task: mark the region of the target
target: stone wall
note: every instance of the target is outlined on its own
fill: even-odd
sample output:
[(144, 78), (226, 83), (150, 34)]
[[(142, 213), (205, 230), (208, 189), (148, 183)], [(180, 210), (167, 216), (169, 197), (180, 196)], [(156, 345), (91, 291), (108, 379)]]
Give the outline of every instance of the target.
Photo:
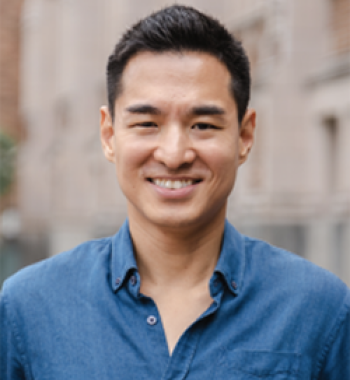
[(333, 51), (339, 54), (349, 51), (350, 47), (350, 0), (332, 0), (330, 4), (330, 25), (332, 36), (332, 47)]

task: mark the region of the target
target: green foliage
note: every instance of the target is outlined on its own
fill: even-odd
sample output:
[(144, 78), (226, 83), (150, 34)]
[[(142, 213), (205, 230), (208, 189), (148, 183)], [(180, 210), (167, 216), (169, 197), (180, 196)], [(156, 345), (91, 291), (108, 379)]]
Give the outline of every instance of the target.
[(5, 194), (9, 190), (12, 183), (14, 179), (15, 169), (16, 148), (15, 141), (9, 136), (0, 130), (0, 196)]

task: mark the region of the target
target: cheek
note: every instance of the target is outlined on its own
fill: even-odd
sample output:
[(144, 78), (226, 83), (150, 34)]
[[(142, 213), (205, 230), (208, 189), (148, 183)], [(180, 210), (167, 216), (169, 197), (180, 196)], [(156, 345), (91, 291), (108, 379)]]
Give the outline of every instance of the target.
[(237, 166), (238, 160), (237, 144), (231, 140), (227, 140), (219, 144), (213, 144), (213, 146), (207, 146), (206, 153), (206, 161), (211, 168), (214, 175), (218, 175), (221, 176), (226, 174), (229, 176), (230, 174), (235, 172)]
[(122, 139), (118, 141), (116, 153), (116, 164), (118, 176), (129, 177), (135, 175), (135, 171), (138, 172), (150, 156), (152, 151), (148, 145), (144, 141), (132, 139)]
[(207, 157), (208, 161), (208, 165), (210, 165), (210, 169), (212, 173), (215, 192), (218, 195), (227, 197), (231, 192), (233, 188), (235, 182), (238, 165), (238, 157), (237, 150), (234, 144), (223, 144), (217, 149), (212, 149)]

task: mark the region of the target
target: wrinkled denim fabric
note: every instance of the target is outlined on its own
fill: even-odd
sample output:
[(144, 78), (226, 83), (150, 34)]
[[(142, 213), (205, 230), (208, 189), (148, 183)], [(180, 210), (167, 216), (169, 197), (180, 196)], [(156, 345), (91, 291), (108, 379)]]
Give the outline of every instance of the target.
[(156, 380), (225, 380), (286, 380), (309, 379), (350, 380), (350, 290), (337, 277), (301, 258), (261, 241), (243, 236), (226, 222), (221, 254), (209, 284), (213, 304), (184, 332), (170, 357), (159, 313), (153, 300), (140, 294), (140, 282), (127, 220), (118, 233), (113, 237), (87, 242), (68, 252), (63, 253), (22, 270), (6, 281), (1, 294), (0, 379), (5, 380), (97, 380)]

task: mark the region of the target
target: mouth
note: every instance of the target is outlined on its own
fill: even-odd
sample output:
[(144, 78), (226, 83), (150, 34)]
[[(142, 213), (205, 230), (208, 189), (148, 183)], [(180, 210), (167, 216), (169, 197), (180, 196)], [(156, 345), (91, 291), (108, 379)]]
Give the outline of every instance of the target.
[(175, 190), (184, 188), (198, 183), (202, 181), (197, 179), (195, 180), (186, 179), (182, 180), (173, 180), (157, 178), (153, 179), (153, 178), (146, 179), (157, 186), (168, 189)]

